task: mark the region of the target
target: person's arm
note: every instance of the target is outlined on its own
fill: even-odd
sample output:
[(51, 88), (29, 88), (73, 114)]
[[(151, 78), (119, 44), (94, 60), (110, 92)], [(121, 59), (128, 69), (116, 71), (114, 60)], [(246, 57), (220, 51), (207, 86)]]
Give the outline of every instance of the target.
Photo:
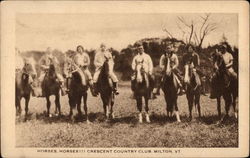
[(172, 68), (172, 69), (176, 69), (179, 65), (179, 61), (177, 55), (174, 54), (174, 64)]
[(52, 58), (53, 64), (58, 65), (59, 63), (58, 59), (55, 57)]
[(165, 61), (165, 55), (162, 55), (159, 62), (159, 65), (162, 70), (166, 67), (165, 66), (164, 63), (165, 65), (164, 59)]
[(132, 65), (130, 66), (132, 66), (132, 70), (135, 71), (136, 67), (136, 56), (135, 56), (132, 61)]
[(40, 67), (43, 69), (49, 69), (49, 66), (47, 66), (45, 61), (45, 57), (42, 57), (39, 62)]
[(233, 57), (231, 53), (229, 53), (229, 63), (225, 66), (228, 68), (232, 66), (233, 64)]
[(196, 54), (197, 58), (197, 66), (200, 66), (200, 59), (198, 54)]
[(102, 62), (102, 58), (98, 52), (95, 56), (94, 61), (95, 68), (96, 67), (101, 67), (103, 63)]
[(149, 74), (152, 74), (153, 72), (153, 63), (151, 58), (148, 54), (148, 64), (149, 70)]
[(90, 64), (90, 58), (88, 54), (86, 52), (87, 63), (86, 63), (88, 67)]

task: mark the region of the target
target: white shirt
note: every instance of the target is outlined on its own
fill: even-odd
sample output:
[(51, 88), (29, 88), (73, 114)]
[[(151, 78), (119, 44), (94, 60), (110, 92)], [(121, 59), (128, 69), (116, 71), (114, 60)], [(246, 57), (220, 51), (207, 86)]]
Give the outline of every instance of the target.
[(137, 54), (133, 59), (132, 64), (132, 68), (135, 72), (137, 63), (142, 62), (143, 66), (143, 67), (145, 71), (146, 72), (150, 74), (154, 73), (153, 72), (153, 63), (151, 58), (148, 54), (144, 53), (140, 54)]

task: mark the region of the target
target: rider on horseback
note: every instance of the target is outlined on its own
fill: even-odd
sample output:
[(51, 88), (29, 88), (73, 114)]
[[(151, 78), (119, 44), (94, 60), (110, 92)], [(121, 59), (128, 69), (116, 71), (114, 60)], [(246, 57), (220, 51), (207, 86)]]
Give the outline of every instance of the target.
[(215, 90), (216, 82), (217, 77), (218, 79), (218, 72), (219, 66), (218, 62), (219, 62), (216, 56), (221, 56), (224, 62), (226, 67), (226, 71), (228, 75), (229, 76), (233, 79), (237, 80), (237, 73), (234, 71), (233, 66), (233, 57), (231, 53), (227, 52), (227, 45), (224, 43), (223, 43), (218, 52), (218, 48), (212, 55), (212, 57), (214, 69), (215, 70), (212, 76), (211, 81), (211, 92), (210, 97), (211, 99), (215, 99), (217, 96), (218, 95)]
[(153, 74), (153, 64), (152, 60), (150, 56), (144, 52), (144, 48), (143, 48), (142, 44), (138, 44), (138, 54), (133, 58), (132, 65), (132, 69), (134, 72), (134, 73), (131, 78), (132, 87), (132, 91), (136, 90), (135, 89), (135, 77), (136, 67), (138, 63), (142, 63), (143, 65), (143, 67), (146, 74), (147, 72), (149, 79), (149, 83), (150, 87), (152, 87), (153, 81), (152, 72)]
[[(77, 70), (78, 67), (79, 69), (79, 73), (81, 78), (82, 84), (83, 85), (85, 86), (87, 84), (86, 81), (88, 81), (88, 85), (89, 84), (92, 95), (94, 95), (93, 88), (93, 81), (92, 76), (88, 68), (88, 67), (90, 64), (90, 60), (89, 56), (85, 51), (84, 53), (84, 48), (80, 45), (78, 46), (77, 47), (77, 53), (73, 58), (73, 60), (76, 65), (75, 65)], [(85, 79), (85, 74), (87, 78), (87, 80), (85, 80)]]
[[(16, 61), (15, 68), (16, 72), (18, 72), (22, 71), (27, 74), (29, 74), (28, 70), (29, 72), (29, 70), (26, 69), (25, 64), (33, 64), (29, 62), (31, 62), (28, 58), (24, 59), (21, 57), (21, 54), (19, 50), (18, 49), (17, 47), (15, 50), (15, 53)], [(28, 81), (30, 85), (32, 84), (33, 80), (32, 76), (30, 75), (28, 75)], [(32, 73), (36, 75), (36, 71), (34, 69), (33, 71), (35, 71)]]
[[(189, 67), (190, 70), (191, 68), (193, 75), (194, 75), (197, 86), (203, 86), (202, 82), (201, 81), (200, 76), (204, 76), (204, 74), (200, 71), (199, 66), (200, 66), (200, 62), (199, 55), (194, 51), (194, 47), (192, 45), (188, 45), (187, 47), (188, 51), (187, 49), (187, 55), (186, 53), (183, 57), (183, 61), (185, 66), (188, 65)], [(202, 87), (202, 90), (201, 94), (205, 95), (204, 89)], [(186, 83), (187, 81), (188, 80), (184, 78), (184, 82)]]
[(173, 73), (173, 76), (176, 80), (178, 84), (180, 89), (179, 90), (179, 94), (183, 94), (185, 92), (183, 88), (183, 86), (181, 82), (183, 80), (181, 74), (180, 70), (178, 69), (179, 63), (179, 61), (177, 55), (175, 54), (177, 51), (178, 50), (174, 48), (173, 45), (168, 45), (167, 44), (165, 53), (161, 56), (159, 66), (160, 64), (160, 67), (163, 71), (164, 75), (166, 72), (167, 65), (168, 59), (166, 58), (169, 58), (170, 62), (170, 66)]
[(100, 49), (100, 51), (96, 53), (94, 60), (95, 70), (95, 72), (93, 78), (94, 89), (95, 91), (94, 96), (96, 96), (98, 95), (97, 88), (96, 84), (103, 65), (106, 60), (108, 60), (110, 62), (111, 66), (111, 68), (109, 72), (109, 76), (113, 82), (114, 88), (114, 90), (113, 88), (115, 94), (118, 95), (119, 93), (117, 87), (118, 89), (118, 79), (116, 75), (114, 74), (113, 70), (114, 62), (113, 58), (112, 53), (106, 50), (106, 46), (103, 44), (101, 44)]
[[(42, 57), (39, 62), (40, 68), (41, 66), (41, 70), (40, 77), (38, 79), (40, 83), (43, 82), (45, 76), (48, 71), (51, 64), (57, 64), (59, 63), (57, 59), (57, 58), (52, 55), (52, 52), (50, 47), (48, 47), (45, 53)], [(64, 89), (64, 80), (62, 76), (62, 75), (57, 72), (56, 71), (56, 76), (60, 84), (61, 94), (63, 95), (67, 94), (66, 93)], [(42, 96), (40, 97), (44, 97), (44, 93), (42, 90)]]

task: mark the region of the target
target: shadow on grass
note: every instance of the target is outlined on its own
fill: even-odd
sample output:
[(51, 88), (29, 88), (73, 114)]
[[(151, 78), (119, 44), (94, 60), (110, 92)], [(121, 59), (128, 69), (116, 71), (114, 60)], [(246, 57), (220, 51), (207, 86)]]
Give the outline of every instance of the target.
[[(118, 123), (121, 124), (129, 124), (131, 128), (132, 127), (136, 127), (139, 123), (136, 112), (128, 116), (120, 117), (115, 117), (115, 118), (111, 120), (107, 120), (105, 114), (100, 112), (96, 112), (98, 113), (89, 113), (88, 116), (90, 122), (95, 123), (104, 123), (104, 126), (111, 127)], [(234, 116), (224, 117), (221, 119), (217, 116), (219, 115), (214, 115), (202, 116), (201, 118), (197, 117), (195, 117), (191, 120), (190, 121), (189, 116), (185, 115), (184, 116), (180, 116), (182, 124), (183, 123), (200, 123), (208, 125), (231, 125), (236, 124), (239, 122), (238, 121)], [(26, 116), (28, 117), (22, 116), (16, 116), (16, 123), (29, 121), (34, 119), (34, 115), (36, 120), (41, 120), (45, 122), (46, 123), (55, 123), (64, 122), (73, 123), (70, 118), (66, 113), (66, 115), (62, 114), (63, 115), (59, 116), (52, 114), (52, 118), (47, 116), (45, 110), (44, 112), (39, 114), (33, 115), (30, 113)], [(163, 125), (169, 123), (173, 123), (177, 122), (175, 115), (172, 116), (174, 117), (168, 117), (164, 114), (157, 114), (153, 112), (150, 117), (151, 123), (149, 124), (158, 124)], [(75, 119), (75, 123), (86, 122), (86, 117), (83, 113), (82, 115), (76, 115)], [(143, 115), (143, 124), (146, 124), (145, 115)]]
[(196, 119), (202, 123), (207, 124), (205, 125), (210, 125), (214, 124), (219, 125), (228, 125), (237, 124), (238, 122), (238, 120), (233, 116), (224, 116), (220, 117), (217, 115), (210, 115), (206, 116), (202, 116), (201, 118), (198, 118)]

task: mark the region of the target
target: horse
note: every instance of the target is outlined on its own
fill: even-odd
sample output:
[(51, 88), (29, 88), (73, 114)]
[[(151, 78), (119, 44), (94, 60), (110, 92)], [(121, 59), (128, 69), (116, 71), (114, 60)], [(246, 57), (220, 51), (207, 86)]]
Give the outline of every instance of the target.
[(236, 100), (238, 96), (238, 80), (234, 79), (230, 77), (227, 71), (226, 65), (224, 61), (222, 56), (219, 54), (214, 54), (217, 62), (218, 69), (216, 73), (217, 73), (216, 82), (217, 83), (216, 86), (217, 87), (216, 91), (217, 95), (216, 94), (217, 104), (217, 109), (219, 118), (221, 118), (221, 98), (222, 96), (225, 102), (225, 109), (226, 113), (225, 117), (226, 119), (229, 115), (230, 106), (232, 105), (233, 107), (235, 118), (237, 118)]
[[(87, 123), (90, 123), (88, 118), (87, 105), (87, 99), (88, 93), (87, 95), (88, 86), (86, 85), (82, 85), (81, 79), (80, 75), (78, 71), (82, 71), (81, 70), (77, 70), (81, 68), (79, 68), (77, 69), (72, 71), (70, 76), (66, 78), (68, 79), (67, 80), (66, 84), (68, 85), (69, 89), (68, 95), (70, 108), (70, 113), (69, 115), (71, 119), (74, 123), (75, 120), (74, 113), (76, 106), (79, 115), (82, 115), (81, 108), (81, 101), (83, 97), (84, 111), (85, 111), (86, 119)], [(86, 80), (86, 78), (83, 79)]]
[(114, 104), (115, 96), (113, 89), (113, 83), (110, 77), (109, 76), (109, 72), (113, 70), (110, 69), (112, 68), (110, 59), (105, 59), (105, 60), (102, 67), (96, 84), (97, 84), (97, 90), (100, 94), (100, 95), (103, 105), (104, 112), (106, 117), (107, 121), (114, 118), (113, 112), (113, 108)]
[(32, 90), (32, 85), (31, 85), (33, 81), (32, 80), (36, 78), (37, 74), (36, 72), (35, 65), (33, 58), (25, 58), (24, 63), (24, 67), (20, 70), (21, 69), (16, 70), (15, 75), (15, 93), (16, 115), (20, 115), (22, 110), (21, 109), (21, 99), (24, 98), (25, 100), (25, 119), (27, 118), (28, 112), (28, 107)]
[(145, 71), (143, 65), (143, 61), (136, 61), (136, 68), (134, 84), (134, 93), (137, 105), (137, 108), (139, 112), (139, 122), (141, 123), (143, 122), (142, 115), (142, 98), (144, 98), (145, 103), (146, 121), (148, 123), (150, 123), (149, 110), (148, 102), (149, 100), (152, 89), (150, 85), (149, 76)]
[(55, 106), (56, 104), (55, 110), (55, 114), (60, 116), (61, 114), (60, 96), (59, 91), (60, 93), (60, 84), (56, 76), (56, 68), (55, 64), (50, 64), (49, 68), (45, 73), (44, 80), (40, 83), (37, 78), (33, 84), (33, 86), (37, 88), (34, 89), (35, 96), (38, 96), (42, 94), (40, 93), (43, 93), (46, 99), (47, 109), (46, 115), (49, 117), (52, 117), (52, 115), (50, 112), (50, 108), (51, 104), (50, 100), (50, 96), (54, 95), (55, 97)]
[(194, 103), (195, 107), (198, 111), (199, 118), (201, 118), (201, 112), (200, 101), (201, 87), (202, 89), (201, 85), (198, 85), (196, 80), (194, 72), (195, 73), (193, 68), (190, 68), (190, 65), (186, 65), (184, 66), (185, 70), (185, 74), (184, 78), (186, 90), (186, 97), (188, 102), (189, 112), (189, 117), (191, 121), (192, 119), (192, 113), (193, 105)]
[(164, 72), (165, 72), (163, 76), (162, 87), (161, 87), (164, 93), (164, 97), (166, 102), (166, 105), (167, 117), (171, 117), (173, 113), (174, 109), (175, 110), (176, 118), (178, 122), (181, 122), (179, 114), (177, 102), (178, 94), (178, 85), (177, 80), (174, 75), (174, 74), (171, 70), (170, 63), (170, 59), (168, 56), (167, 60), (167, 64), (166, 68)]

